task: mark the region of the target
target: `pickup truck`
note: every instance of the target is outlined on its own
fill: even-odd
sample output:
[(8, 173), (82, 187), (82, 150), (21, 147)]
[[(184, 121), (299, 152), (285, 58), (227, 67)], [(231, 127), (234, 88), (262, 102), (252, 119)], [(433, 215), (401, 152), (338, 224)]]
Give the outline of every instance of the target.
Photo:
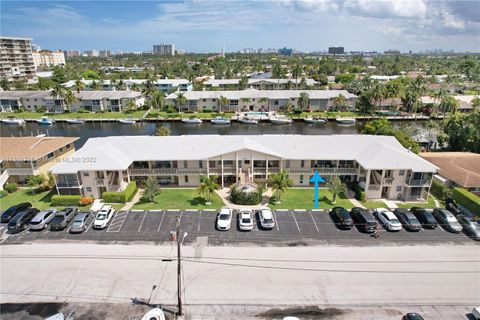
[(66, 207), (66, 208), (58, 212), (52, 220), (51, 219), (50, 226), (50, 231), (60, 231), (66, 228), (70, 222), (76, 214), (79, 208), (75, 207)]

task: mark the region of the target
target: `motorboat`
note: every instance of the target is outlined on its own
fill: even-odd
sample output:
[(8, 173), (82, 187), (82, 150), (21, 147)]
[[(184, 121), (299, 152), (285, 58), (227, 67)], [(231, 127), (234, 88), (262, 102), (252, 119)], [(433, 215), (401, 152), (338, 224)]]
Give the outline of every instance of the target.
[(243, 124), (257, 125), (258, 124), (258, 120), (255, 119), (250, 117), (241, 117), (243, 118), (239, 118), (238, 121)]
[(79, 118), (76, 118), (72, 119), (66, 119), (65, 121), (70, 124), (84, 124), (85, 122), (85, 120)]
[(37, 123), (41, 125), (52, 125), (56, 122), (55, 121), (54, 119), (50, 119), (46, 116), (42, 116), (41, 118), (37, 120)]
[(230, 119), (224, 118), (219, 116), (209, 121), (214, 124), (224, 125), (228, 125), (231, 124)]
[(158, 307), (157, 307), (153, 309), (152, 309), (145, 314), (141, 319), (142, 320), (164, 320), (166, 319), (162, 309)]
[(185, 118), (181, 120), (183, 123), (188, 124), (201, 124), (203, 121), (200, 119), (193, 117), (189, 117), (191, 118)]
[(269, 118), (270, 122), (274, 124), (289, 124), (293, 123), (293, 121), (292, 119), (285, 116), (277, 115), (278, 116), (273, 116)]
[(135, 121), (132, 117), (127, 117), (129, 118), (120, 119), (117, 121), (123, 124), (134, 124), (136, 123), (136, 119)]
[(350, 125), (354, 125), (356, 123), (356, 119), (354, 118), (336, 118), (336, 122), (339, 124)]
[(7, 118), (1, 119), (2, 123), (10, 125), (23, 125), (25, 124), (25, 120), (11, 117)]
[(322, 118), (318, 117), (313, 117), (309, 116), (309, 117), (304, 118), (304, 120), (306, 123), (319, 124), (323, 124), (327, 123), (327, 119)]

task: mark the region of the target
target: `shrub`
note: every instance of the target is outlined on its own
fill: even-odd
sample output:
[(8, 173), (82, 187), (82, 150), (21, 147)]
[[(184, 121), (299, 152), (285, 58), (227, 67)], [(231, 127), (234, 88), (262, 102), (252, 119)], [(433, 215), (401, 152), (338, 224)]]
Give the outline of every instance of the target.
[(23, 113), (25, 111), (23, 107), (20, 107), (13, 112), (17, 113)]
[(80, 198), (79, 202), (80, 206), (84, 206), (92, 204), (94, 202), (94, 198), (92, 197), (83, 197), (81, 198)]
[(255, 205), (261, 203), (262, 199), (262, 193), (257, 190), (258, 191), (252, 192), (243, 192), (237, 189), (238, 188), (233, 188), (230, 193), (230, 199), (234, 204), (245, 205)]
[(28, 185), (32, 187), (37, 186), (43, 183), (44, 179), (45, 178), (41, 175), (38, 175), (34, 176), (27, 176), (26, 180)]
[(295, 108), (293, 111), (293, 113), (297, 115), (302, 114), (302, 110), (298, 108)]
[(478, 216), (480, 215), (480, 197), (477, 196), (467, 190), (462, 188), (457, 187), (453, 189), (452, 195), (452, 199), (453, 199), (459, 204), (466, 208), (473, 213)]
[(91, 112), (82, 108), (79, 108), (77, 111), (77, 113), (89, 113)]
[(159, 114), (158, 112), (150, 112), (148, 115), (149, 118), (157, 118)]
[(37, 113), (45, 113), (46, 111), (46, 107), (42, 106), (41, 107), (37, 107), (36, 110)]
[(214, 111), (212, 109), (208, 109), (206, 108), (202, 110), (202, 113), (211, 113)]
[(127, 186), (124, 191), (120, 192), (103, 192), (102, 197), (106, 203), (124, 203), (128, 201), (132, 198), (135, 193), (136, 189), (137, 191), (137, 186), (135, 181), (131, 181)]
[(51, 199), (52, 201), (52, 206), (76, 206), (80, 204), (81, 195), (53, 195)]
[(366, 200), (366, 196), (365, 191), (357, 184), (359, 183), (354, 183), (350, 185), (350, 187), (355, 193), (355, 199), (359, 201), (365, 202)]
[(15, 183), (8, 183), (4, 185), (4, 190), (8, 192), (8, 193), (12, 193), (18, 190), (18, 185)]
[(452, 189), (451, 191), (448, 187), (437, 180), (433, 178), (432, 185), (430, 191), (432, 195), (433, 195), (439, 200), (445, 201), (446, 198), (451, 198), (452, 194)]
[(0, 198), (2, 198), (8, 195), (8, 192), (4, 190), (0, 190)]

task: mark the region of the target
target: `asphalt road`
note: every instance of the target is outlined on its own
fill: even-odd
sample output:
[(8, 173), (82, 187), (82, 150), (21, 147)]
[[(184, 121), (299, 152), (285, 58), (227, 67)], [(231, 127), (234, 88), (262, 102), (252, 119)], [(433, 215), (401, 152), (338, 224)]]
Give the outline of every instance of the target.
[(420, 243), (427, 244), (467, 244), (475, 242), (462, 234), (453, 234), (444, 230), (440, 227), (434, 230), (422, 230), (418, 232), (410, 232), (403, 230), (396, 232), (389, 232), (379, 223), (380, 237), (376, 239), (367, 234), (361, 232), (355, 227), (350, 230), (340, 230), (332, 223), (328, 212), (320, 210), (278, 210), (274, 212), (276, 226), (271, 230), (262, 230), (258, 218), (253, 231), (247, 232), (239, 231), (236, 212), (230, 231), (218, 231), (215, 227), (217, 212), (208, 210), (168, 210), (164, 211), (117, 211), (105, 229), (97, 230), (92, 228), (93, 218), (89, 221), (87, 230), (81, 234), (69, 234), (67, 230), (54, 232), (46, 230), (40, 231), (32, 231), (26, 230), (17, 234), (4, 236), (3, 244), (16, 244), (39, 241), (57, 241), (61, 240), (76, 241), (92, 241), (104, 243), (146, 241), (152, 241), (158, 243), (167, 243), (170, 239), (170, 233), (175, 230), (177, 216), (181, 221), (181, 231), (189, 234), (185, 239), (186, 244), (193, 243), (199, 237), (207, 237), (209, 245), (219, 246), (227, 244), (239, 245), (248, 243), (264, 246), (303, 246), (315, 244), (328, 244), (364, 246), (383, 244), (411, 245)]
[[(299, 308), (303, 306), (330, 307), (348, 310), (359, 308), (369, 309), (371, 313), (339, 316), (335, 319), (399, 319), (403, 311), (420, 311), (428, 319), (466, 319), (466, 313), (480, 301), (480, 252), (478, 244), (451, 245), (373, 246), (357, 247), (335, 246), (281, 247), (207, 246), (200, 237), (194, 244), (183, 246), (183, 296), (187, 312), (192, 318), (212, 312), (212, 319), (232, 314), (232, 318), (246, 318), (255, 316), (259, 309), (288, 308)], [(171, 305), (176, 304), (176, 246), (136, 244), (122, 245), (71, 243), (35, 243), (27, 245), (1, 245), (0, 301), (15, 303), (27, 302), (130, 303), (133, 298), (147, 299), (152, 293), (152, 303)], [(154, 284), (157, 288), (151, 293)]]

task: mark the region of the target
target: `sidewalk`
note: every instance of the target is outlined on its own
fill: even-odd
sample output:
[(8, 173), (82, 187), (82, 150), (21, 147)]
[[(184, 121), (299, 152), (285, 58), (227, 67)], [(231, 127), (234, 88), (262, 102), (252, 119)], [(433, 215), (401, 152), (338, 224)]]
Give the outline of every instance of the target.
[(123, 206), (121, 210), (126, 211), (126, 210), (130, 210), (133, 206), (133, 205), (139, 201), (143, 194), (144, 190), (139, 188), (137, 192), (132, 199)]
[(262, 201), (261, 204), (255, 205), (241, 205), (233, 204), (229, 199), (230, 188), (222, 188), (224, 189), (217, 190), (215, 191), (220, 198), (221, 198), (225, 205), (231, 208), (236, 209), (248, 208), (251, 209), (259, 209), (268, 205), (273, 192), (271, 188), (268, 188), (266, 192), (263, 193)]

